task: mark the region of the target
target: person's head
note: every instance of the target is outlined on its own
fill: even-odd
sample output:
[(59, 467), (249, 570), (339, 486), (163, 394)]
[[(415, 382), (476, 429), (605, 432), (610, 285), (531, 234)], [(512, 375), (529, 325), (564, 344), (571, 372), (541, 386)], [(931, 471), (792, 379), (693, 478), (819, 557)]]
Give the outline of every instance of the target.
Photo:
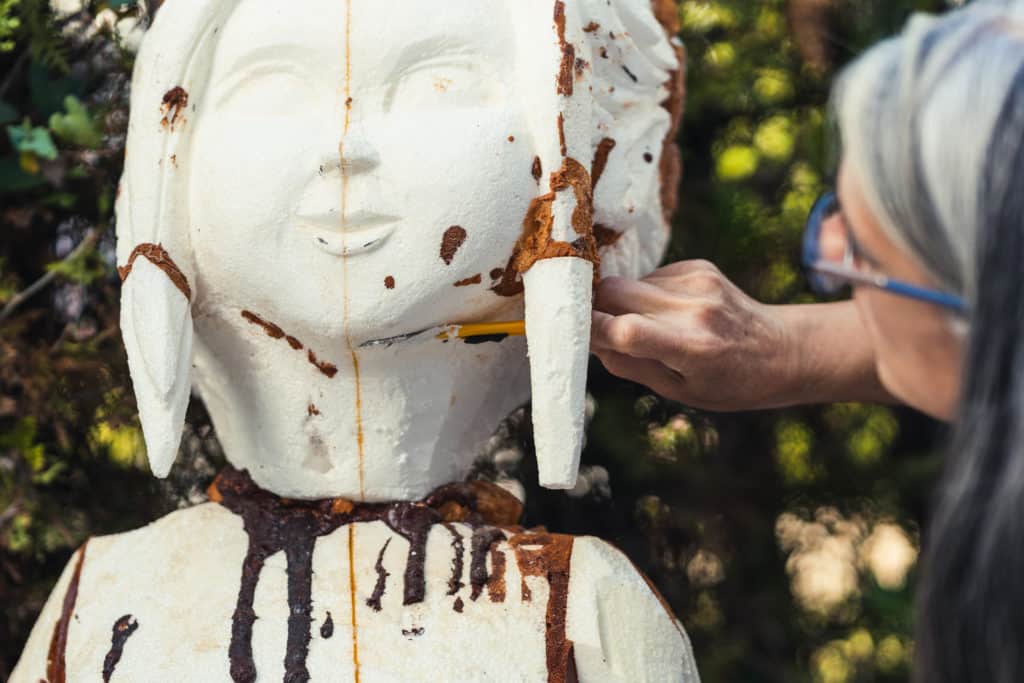
[(872, 49), (849, 68), (840, 81), (835, 102), (843, 153), (839, 189), (847, 229), (874, 262), (870, 267), (886, 275), (959, 296), (966, 302), (966, 314), (954, 315), (932, 305), (862, 286), (855, 294), (876, 349), (881, 380), (898, 397), (936, 416), (958, 416), (959, 435), (951, 452), (932, 521), (919, 600), (915, 673), (921, 681), (1016, 681), (1024, 679), (1024, 658), (1017, 642), (1024, 633), (1024, 591), (1017, 585), (1024, 569), (1024, 317), (1024, 77), (1024, 2), (982, 0), (938, 17), (914, 16), (902, 34)]
[[(321, 360), (333, 360), (332, 393), (357, 377), (359, 344), (449, 323), (523, 319), (523, 275), (533, 262), (522, 253), (537, 246), (541, 256), (581, 256), (597, 262), (598, 245), (606, 274), (640, 275), (656, 266), (669, 236), (661, 185), (675, 186), (674, 145), (663, 147), (676, 122), (664, 102), (678, 103), (672, 75), (680, 69), (676, 53), (649, 0), (445, 1), (307, 0), (297, 5), (266, 0), (193, 0), (164, 4), (142, 46), (135, 72), (125, 177), (118, 208), (119, 261), (126, 276), (123, 326), (152, 463), (160, 475), (169, 468), (190, 386), (192, 315), (254, 320), (295, 344), (316, 342)], [(550, 232), (526, 241), (534, 206), (546, 196)], [(556, 173), (577, 162), (585, 179), (556, 186)], [(475, 416), (471, 430), (491, 430), (503, 415)], [(365, 410), (400, 410), (404, 399), (391, 401)], [(425, 388), (409, 401), (442, 400)], [(317, 364), (310, 362), (308, 381), (322, 381)], [(502, 404), (528, 398), (517, 388)], [(200, 381), (209, 364), (198, 361), (196, 375)], [(558, 292), (545, 291), (535, 298), (557, 300)], [(416, 354), (413, 345), (392, 352)]]

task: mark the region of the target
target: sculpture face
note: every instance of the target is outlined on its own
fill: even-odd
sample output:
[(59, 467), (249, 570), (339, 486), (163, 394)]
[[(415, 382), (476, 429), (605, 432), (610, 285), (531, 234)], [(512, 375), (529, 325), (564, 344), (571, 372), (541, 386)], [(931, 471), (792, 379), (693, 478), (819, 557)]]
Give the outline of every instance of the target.
[(514, 35), (502, 1), (448, 0), (442, 12), (434, 1), (352, 2), (349, 13), (339, 0), (307, 0), (301, 13), (286, 3), (241, 2), (221, 31), (206, 92), (193, 116), (196, 127), (191, 149), (190, 226), (202, 297), (209, 296), (219, 304), (254, 310), (295, 334), (312, 333), (359, 342), (444, 323), (483, 320), (509, 303), (489, 290), (491, 272), (504, 267), (521, 231), (522, 218), (538, 186), (530, 171), (534, 155), (526, 110), (529, 93), (516, 91)]

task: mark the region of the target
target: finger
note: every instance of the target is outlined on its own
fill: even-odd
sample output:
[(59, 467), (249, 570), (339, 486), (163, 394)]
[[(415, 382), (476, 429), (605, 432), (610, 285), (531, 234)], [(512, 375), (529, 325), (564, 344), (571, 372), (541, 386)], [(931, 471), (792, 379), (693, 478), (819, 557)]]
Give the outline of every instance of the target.
[(675, 400), (681, 400), (685, 383), (682, 377), (659, 362), (648, 359), (640, 359), (608, 350), (602, 350), (594, 353), (610, 373), (618, 377), (644, 385), (664, 397)]
[(591, 345), (592, 351), (608, 350), (642, 359), (668, 360), (677, 358), (680, 352), (677, 337), (669, 324), (636, 314), (614, 316), (595, 310), (592, 314), (591, 335)]
[(597, 310), (615, 315), (621, 315), (633, 313), (644, 314), (652, 314), (665, 311), (673, 306), (674, 297), (663, 289), (648, 283), (616, 277), (603, 279), (595, 294), (594, 306)]
[(654, 278), (675, 277), (692, 274), (697, 272), (720, 273), (719, 269), (712, 262), (701, 259), (690, 259), (667, 264), (651, 272), (648, 276)]

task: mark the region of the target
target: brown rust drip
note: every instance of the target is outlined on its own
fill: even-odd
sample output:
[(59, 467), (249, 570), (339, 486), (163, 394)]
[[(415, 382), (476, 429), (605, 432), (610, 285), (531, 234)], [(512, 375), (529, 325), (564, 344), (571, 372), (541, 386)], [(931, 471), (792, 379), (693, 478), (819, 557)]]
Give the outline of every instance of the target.
[(452, 524), (445, 522), (443, 524), (452, 536), (451, 546), (453, 551), (452, 572), (448, 582), (448, 595), (456, 595), (461, 588), (465, 585), (462, 579), (464, 568), (464, 542), (461, 535)]
[(591, 184), (592, 190), (596, 187), (607, 165), (609, 155), (616, 145), (615, 139), (605, 137), (601, 140), (596, 150), (591, 172)]
[(539, 182), (542, 177), (543, 173), (542, 168), (542, 163), (539, 156), (535, 156), (531, 166), (531, 174), (535, 181)]
[(87, 540), (79, 550), (74, 570), (63, 600), (61, 614), (56, 623), (51, 638), (47, 658), (47, 683), (66, 683), (66, 653), (69, 627), (77, 598), (80, 580), (88, 543)]
[(559, 71), (557, 75), (557, 93), (566, 96), (572, 96), (574, 89), (573, 69), (575, 61), (575, 47), (565, 39), (566, 18), (564, 1), (556, 0), (554, 7), (554, 21), (562, 55)]
[(564, 129), (564, 117), (562, 113), (559, 113), (557, 119), (557, 126), (560, 148), (560, 153), (563, 158), (567, 156), (567, 146)]
[(454, 259), (458, 250), (465, 241), (467, 237), (467, 233), (465, 229), (457, 225), (453, 225), (446, 230), (443, 234), (439, 252), (442, 259), (446, 265), (450, 265)]
[(123, 283), (132, 271), (136, 258), (142, 256), (163, 271), (175, 286), (185, 296), (187, 300), (191, 300), (191, 289), (186, 277), (161, 244), (141, 243), (134, 248), (129, 257), (126, 265), (117, 268), (120, 279)]
[(546, 659), (548, 674), (548, 683), (570, 683), (576, 679), (573, 644), (566, 636), (566, 623), (571, 557), (574, 538), (566, 535), (524, 532), (515, 535), (507, 541), (513, 549), (523, 582), (522, 587), (524, 598), (529, 594), (524, 579), (529, 576), (541, 577), (548, 583), (549, 591), (546, 612)]
[(454, 287), (464, 287), (479, 284), (481, 284), (482, 280), (482, 274), (478, 273), (473, 276), (458, 281), (454, 283)]
[(133, 620), (132, 615), (125, 615), (116, 621), (112, 628), (111, 647), (105, 657), (102, 674), (104, 683), (108, 683), (122, 655), (124, 646), (128, 639), (139, 627), (137, 620)]
[(382, 610), (381, 600), (385, 592), (387, 579), (390, 574), (386, 570), (383, 564), (383, 557), (391, 541), (390, 537), (382, 547), (378, 554), (374, 567), (377, 574), (377, 580), (373, 591), (370, 597), (366, 601), (366, 605), (378, 613)]
[[(449, 516), (455, 521), (498, 523), (508, 520), (514, 508), (506, 498), (514, 496), (494, 485), (483, 482), (469, 482), (441, 487), (422, 502), (358, 503), (342, 499), (307, 501), (285, 499), (259, 488), (246, 472), (228, 468), (210, 486), (208, 497), (241, 517), (249, 542), (242, 569), (242, 577), (232, 621), (232, 635), (229, 650), (230, 670), (233, 681), (255, 681), (257, 676), (252, 648), (253, 626), (255, 622), (254, 599), (259, 576), (268, 557), (283, 550), (287, 563), (289, 614), (285, 663), (286, 681), (307, 681), (309, 676), (306, 664), (311, 636), (312, 614), (312, 558), (316, 539), (348, 524), (349, 534), (350, 588), (352, 599), (353, 656), (358, 671), (357, 625), (355, 620), (354, 523), (381, 521), (410, 543), (406, 564), (403, 604), (407, 605), (422, 601), (425, 595), (426, 542), (431, 528)], [(492, 542), (481, 547), (484, 558)], [(481, 587), (488, 580), (484, 566)]]
[(484, 527), (474, 530), (471, 542), (471, 553), (470, 576), (471, 593), (470, 598), (474, 601), (478, 599), (484, 587), (488, 583), (489, 575), (486, 560), (491, 548), (495, 543), (505, 539), (504, 531), (494, 527)]
[(320, 634), (323, 639), (329, 639), (333, 636), (334, 628), (333, 618), (329, 610), (327, 611), (325, 620), (320, 629)]
[(506, 554), (495, 547), (492, 547), (490, 552), (491, 562), (491, 568), (490, 575), (487, 581), (487, 588), (489, 597), (491, 602), (499, 603), (504, 602), (506, 595), (505, 573), (506, 569)]

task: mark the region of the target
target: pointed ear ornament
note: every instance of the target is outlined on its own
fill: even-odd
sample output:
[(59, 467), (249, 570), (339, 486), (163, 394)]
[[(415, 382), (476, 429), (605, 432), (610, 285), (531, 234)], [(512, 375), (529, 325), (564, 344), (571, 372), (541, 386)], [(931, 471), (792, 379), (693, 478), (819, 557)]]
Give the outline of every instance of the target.
[(516, 269), (523, 274), (526, 330), (531, 376), (533, 425), (540, 484), (550, 489), (569, 489), (576, 484), (584, 436), (584, 408), (590, 338), (592, 292), (599, 263), (593, 231), (593, 204), (591, 182), (587, 169), (591, 160), (591, 100), (589, 70), (578, 68), (592, 59), (583, 34), (578, 2), (565, 3), (559, 0), (554, 3), (553, 36), (551, 47), (553, 110), (558, 113), (546, 134), (538, 135), (541, 167), (556, 170), (548, 175), (548, 193), (536, 198), (528, 211)]
[(235, 6), (236, 0), (194, 0), (164, 4), (145, 36), (135, 62), (125, 165), (116, 205), (118, 269), (122, 279), (121, 326), (151, 470), (157, 477), (166, 477), (177, 455), (190, 394), (193, 341), (192, 303), (194, 270), (188, 227), (187, 188), (192, 119), (197, 105), (190, 93), (203, 91), (214, 34)]

